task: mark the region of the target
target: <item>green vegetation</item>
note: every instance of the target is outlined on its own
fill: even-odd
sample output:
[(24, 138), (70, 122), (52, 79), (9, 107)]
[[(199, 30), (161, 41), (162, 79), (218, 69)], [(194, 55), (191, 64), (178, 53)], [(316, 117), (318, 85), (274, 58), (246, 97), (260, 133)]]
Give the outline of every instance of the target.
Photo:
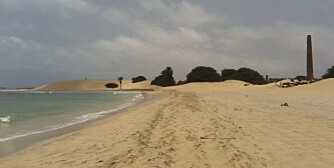
[(210, 67), (199, 66), (195, 68), (187, 75), (187, 79), (186, 81), (187, 83), (194, 82), (219, 82), (220, 80), (220, 76), (215, 69), (214, 69)]
[(323, 79), (332, 78), (334, 78), (334, 65), (328, 69), (326, 73), (322, 76)]
[(229, 80), (229, 79), (231, 76), (233, 74), (237, 71), (233, 69), (224, 69), (223, 71), (222, 69), (221, 75), (221, 79), (222, 81)]
[(171, 67), (166, 67), (166, 69), (162, 71), (160, 75), (154, 79), (151, 83), (151, 85), (155, 85), (165, 87), (169, 86), (173, 86), (175, 85), (175, 81), (173, 77), (173, 71)]
[(104, 87), (109, 88), (117, 88), (119, 85), (115, 83), (109, 83), (104, 85), (106, 86)]
[(138, 76), (133, 78), (132, 79), (132, 83), (135, 83), (144, 81), (148, 80), (143, 76)]
[(237, 70), (236, 71), (232, 69), (228, 69), (222, 70), (222, 79), (225, 80), (240, 80), (246, 82), (248, 82), (254, 84), (264, 84), (266, 83), (262, 75), (260, 75), (257, 71), (247, 68), (241, 68)]

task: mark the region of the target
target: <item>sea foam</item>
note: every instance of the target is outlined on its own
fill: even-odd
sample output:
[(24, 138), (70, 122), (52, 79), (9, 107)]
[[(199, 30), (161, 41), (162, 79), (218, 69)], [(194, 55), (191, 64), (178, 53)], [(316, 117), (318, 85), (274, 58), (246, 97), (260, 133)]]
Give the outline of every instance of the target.
[(3, 123), (9, 123), (10, 121), (10, 116), (6, 116), (8, 117), (0, 117), (0, 122)]
[[(18, 134), (12, 134), (5, 137), (0, 138), (0, 142), (11, 140), (31, 135), (52, 131), (60, 129), (77, 124), (78, 124), (91, 120), (99, 118), (111, 113), (117, 112), (121, 110), (125, 109), (135, 104), (135, 100), (136, 101), (145, 97), (144, 96), (141, 92), (114, 92), (114, 94), (121, 94), (138, 93), (133, 98), (131, 102), (126, 102), (128, 103), (121, 104), (116, 107), (112, 109), (96, 112), (86, 114), (76, 117), (72, 120), (68, 122), (54, 125), (47, 126), (45, 129), (36, 131), (31, 131), (26, 133)], [(0, 118), (0, 121), (3, 122), (7, 121), (7, 118), (9, 122), (10, 120), (10, 116), (6, 116), (8, 117), (4, 117)]]

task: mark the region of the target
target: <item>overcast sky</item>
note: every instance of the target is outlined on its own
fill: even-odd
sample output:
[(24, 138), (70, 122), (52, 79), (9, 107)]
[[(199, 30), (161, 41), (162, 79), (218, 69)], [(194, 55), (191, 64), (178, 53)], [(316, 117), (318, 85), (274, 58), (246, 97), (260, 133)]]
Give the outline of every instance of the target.
[(292, 77), (306, 74), (306, 36), (311, 33), (313, 42), (314, 68), (316, 78), (321, 76), (330, 66), (334, 65), (334, 0), (328, 0), (191, 0), (187, 1), (175, 0), (139, 0), (135, 1), (125, 0), (0, 0), (0, 86), (11, 87), (27, 87), (36, 86), (59, 80), (70, 79), (114, 79), (122, 75), (126, 79), (139, 75), (143, 75), (151, 79), (158, 75), (166, 66), (171, 66), (174, 70), (174, 78), (182, 79), (195, 67), (200, 65), (213, 67), (219, 72), (225, 68), (232, 68), (249, 67), (271, 77)]

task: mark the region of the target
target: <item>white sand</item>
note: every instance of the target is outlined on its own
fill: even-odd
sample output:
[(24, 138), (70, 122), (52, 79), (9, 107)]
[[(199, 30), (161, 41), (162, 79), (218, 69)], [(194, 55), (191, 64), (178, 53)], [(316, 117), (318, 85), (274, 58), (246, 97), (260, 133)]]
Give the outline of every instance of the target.
[[(118, 90), (121, 88), (120, 87), (112, 89), (107, 88), (106, 89), (105, 84), (110, 83), (114, 83), (119, 85), (119, 81), (115, 80), (68, 80), (64, 81), (59, 81), (35, 88), (34, 89), (34, 90), (47, 91), (103, 91), (114, 90)], [(156, 86), (150, 85), (151, 81), (145, 81), (137, 83), (132, 83), (131, 80), (123, 80), (122, 83), (122, 89), (125, 90), (149, 90), (158, 88), (160, 87)]]
[[(76, 132), (39, 143), (28, 149), (8, 157), (0, 159), (0, 167), (135, 167), (210, 167), (225, 168), (234, 167), (259, 168), (263, 167), (278, 168), (286, 167), (293, 168), (312, 168), (316, 167), (327, 168), (334, 167), (334, 99), (333, 88), (334, 80), (330, 79), (306, 86), (285, 89), (269, 86), (244, 86), (244, 82), (234, 81), (229, 81), (222, 83), (198, 83), (161, 89), (163, 95), (158, 99), (150, 101), (110, 118), (105, 119)], [(282, 103), (288, 103), (289, 107), (281, 106)]]

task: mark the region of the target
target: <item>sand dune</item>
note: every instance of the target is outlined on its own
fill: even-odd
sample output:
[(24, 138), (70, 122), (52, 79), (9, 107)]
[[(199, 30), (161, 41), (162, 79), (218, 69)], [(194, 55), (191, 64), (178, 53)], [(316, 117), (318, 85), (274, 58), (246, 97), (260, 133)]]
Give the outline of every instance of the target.
[[(193, 83), (185, 85), (158, 89), (163, 91), (158, 99), (152, 100), (133, 108), (125, 112), (91, 125), (86, 128), (73, 133), (39, 143), (28, 149), (8, 157), (0, 159), (0, 167), (116, 167), (175, 167), (179, 168), (188, 167), (237, 168), (241, 167), (254, 168), (279, 168), (283, 167), (296, 168), (311, 168), (315, 167), (330, 168), (334, 166), (334, 118), (333, 111), (334, 107), (333, 78), (308, 85), (289, 88), (280, 88), (268, 86), (244, 85), (245, 83), (238, 81), (228, 81), (221, 83)], [(134, 88), (143, 87), (148, 85), (144, 83), (133, 85)], [(290, 106), (280, 106), (287, 102)], [(308, 91), (312, 94), (304, 94)]]
[[(229, 80), (224, 82), (219, 82), (207, 83), (209, 82), (193, 83), (172, 87), (166, 88), (164, 89), (171, 90), (176, 90), (174, 89), (193, 91), (199, 90), (225, 91), (233, 91), (249, 89), (271, 89), (277, 85), (272, 83), (265, 85), (254, 85), (241, 81), (233, 80)], [(115, 80), (67, 80), (65, 81), (59, 81), (35, 88), (33, 90), (50, 91), (97, 91), (114, 90), (118, 90), (121, 88), (110, 89), (106, 88), (104, 84), (111, 83), (120, 83)], [(291, 91), (295, 91), (303, 93), (326, 94), (333, 94), (334, 79), (327, 79), (318, 82), (306, 85), (302, 85), (295, 87), (284, 89)], [(122, 88), (126, 90), (141, 90), (158, 89), (161, 87), (150, 85), (151, 81), (145, 81), (137, 83), (131, 83), (131, 80), (124, 80), (122, 84)], [(210, 84), (210, 87), (206, 86)], [(281, 88), (278, 88), (281, 92)]]
[[(34, 89), (34, 90), (47, 91), (101, 91), (114, 90), (118, 90), (121, 88), (117, 87), (119, 88), (110, 89), (105, 87), (105, 84), (110, 83), (114, 83), (119, 84), (119, 81), (115, 80), (68, 80), (64, 81), (59, 81), (35, 88)], [(131, 83), (131, 80), (126, 80), (122, 81), (122, 89), (127, 90), (148, 90), (157, 88), (159, 87), (155, 86), (150, 85), (150, 81), (145, 81), (137, 83)]]
[(188, 91), (203, 92), (226, 91), (232, 91), (243, 90), (249, 88), (249, 86), (253, 86), (243, 81), (231, 80), (227, 80), (229, 81), (219, 82), (205, 82), (191, 83), (183, 85), (165, 88), (165, 89), (170, 90), (177, 90)]
[(327, 79), (323, 80), (313, 83), (307, 85), (303, 85), (296, 87), (291, 88), (292, 91), (299, 92), (307, 93), (311, 94), (320, 95), (318, 94), (332, 96), (334, 95), (334, 78), (330, 78), (332, 79)]

